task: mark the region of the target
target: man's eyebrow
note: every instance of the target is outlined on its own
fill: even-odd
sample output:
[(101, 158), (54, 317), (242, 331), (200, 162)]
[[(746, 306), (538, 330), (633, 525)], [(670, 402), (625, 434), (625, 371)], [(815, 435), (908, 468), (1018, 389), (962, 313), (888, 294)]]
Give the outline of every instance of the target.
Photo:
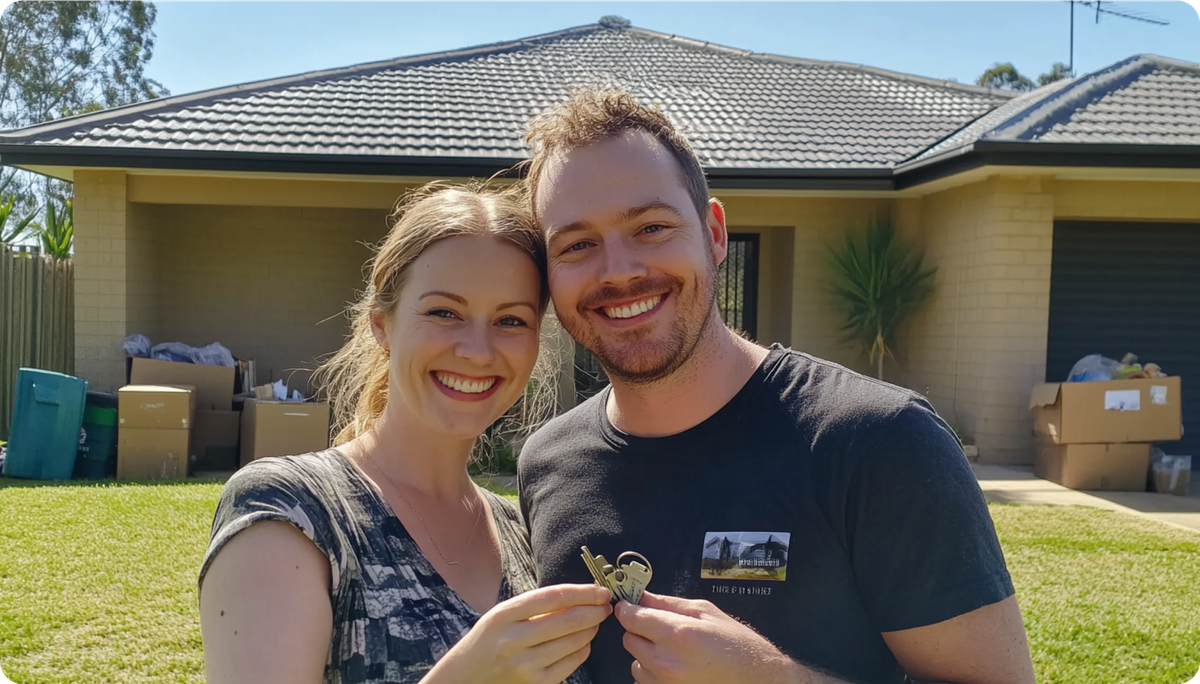
[[(623, 223), (634, 219), (643, 214), (653, 211), (664, 211), (671, 214), (681, 221), (685, 220), (683, 214), (674, 206), (660, 200), (655, 200), (625, 210), (616, 215), (613, 219), (615, 223)], [(562, 235), (587, 230), (592, 228), (591, 222), (584, 220), (579, 220), (565, 225), (551, 228), (548, 232), (548, 238), (556, 238)]]
[(511, 302), (503, 303), (497, 306), (497, 310), (503, 310), (511, 308), (522, 307), (522, 306), (527, 307), (533, 311), (538, 311), (535, 305), (529, 302), (518, 301), (516, 302)]
[(429, 297), (440, 296), (454, 301), (464, 306), (468, 304), (466, 299), (458, 295), (444, 291), (438, 291), (430, 291), (423, 294), (419, 297), (419, 301)]

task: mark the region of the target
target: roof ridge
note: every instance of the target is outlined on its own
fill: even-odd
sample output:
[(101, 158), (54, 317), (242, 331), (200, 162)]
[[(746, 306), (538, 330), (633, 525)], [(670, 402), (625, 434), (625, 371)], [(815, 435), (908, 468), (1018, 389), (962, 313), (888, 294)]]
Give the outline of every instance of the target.
[(1129, 83), (1162, 64), (1148, 56), (1137, 54), (1099, 70), (1074, 79), (1070, 84), (1034, 102), (979, 136), (976, 140), (1025, 140), (1060, 123), (1064, 116), (1078, 111), (1088, 104)]
[(691, 48), (705, 49), (758, 59), (780, 63), (813, 66), (826, 66), (870, 73), (892, 79), (919, 83), (977, 94), (984, 94), (1011, 99), (1020, 93), (988, 87), (960, 83), (943, 79), (938, 79), (884, 69), (867, 65), (836, 61), (818, 60), (767, 53), (762, 53), (699, 40), (638, 27), (629, 27), (626, 31), (675, 42)]
[(1200, 63), (1190, 62), (1182, 60), (1149, 53), (1140, 53), (1134, 57), (1141, 57), (1154, 62), (1163, 67), (1181, 69), (1194, 72), (1200, 75)]
[(536, 44), (600, 30), (611, 30), (597, 24), (569, 28), (528, 37), (437, 52), (394, 58), (253, 81), (129, 104), (96, 112), (81, 114), (13, 129), (0, 131), (0, 139), (20, 140), (43, 134), (96, 125), (118, 125), (135, 116), (172, 111), (176, 108), (200, 105), (232, 95), (245, 96), (282, 87), (288, 87), (320, 80), (331, 80), (372, 74), (394, 68), (442, 60), (469, 58), (481, 54), (496, 54), (502, 51), (513, 51)]

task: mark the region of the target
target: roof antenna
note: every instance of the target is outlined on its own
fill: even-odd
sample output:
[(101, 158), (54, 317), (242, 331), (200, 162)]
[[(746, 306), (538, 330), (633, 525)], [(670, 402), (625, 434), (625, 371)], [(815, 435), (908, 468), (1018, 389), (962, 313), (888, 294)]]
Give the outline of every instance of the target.
[(1162, 26), (1170, 25), (1169, 21), (1144, 11), (1120, 6), (1113, 2), (1104, 2), (1104, 0), (1068, 0), (1070, 7), (1070, 51), (1068, 68), (1071, 77), (1075, 76), (1073, 63), (1074, 49), (1074, 8), (1076, 3), (1086, 7), (1095, 7), (1095, 24), (1099, 23), (1102, 13), (1121, 18)]
[(620, 30), (628, 28), (632, 26), (630, 20), (617, 15), (606, 15), (601, 17), (598, 23), (601, 27), (616, 30)]

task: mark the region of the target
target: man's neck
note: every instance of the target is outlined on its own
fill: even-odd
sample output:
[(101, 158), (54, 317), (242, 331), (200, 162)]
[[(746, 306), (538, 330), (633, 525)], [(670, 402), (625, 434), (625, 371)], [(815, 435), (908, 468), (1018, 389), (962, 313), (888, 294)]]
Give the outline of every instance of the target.
[(718, 320), (701, 340), (687, 362), (668, 377), (650, 384), (628, 384), (614, 377), (606, 408), (608, 417), (613, 426), (628, 434), (645, 437), (660, 437), (679, 433), (697, 425), (716, 413), (739, 392), (768, 354), (767, 350), (738, 336)]

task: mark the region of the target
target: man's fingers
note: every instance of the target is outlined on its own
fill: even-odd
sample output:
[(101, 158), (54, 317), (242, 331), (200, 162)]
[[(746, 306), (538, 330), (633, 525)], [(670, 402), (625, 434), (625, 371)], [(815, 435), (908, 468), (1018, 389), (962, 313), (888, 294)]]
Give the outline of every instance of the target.
[(707, 602), (666, 595), (660, 595), (644, 591), (639, 604), (650, 608), (667, 611), (698, 618), (703, 614), (703, 607)]
[(692, 619), (674, 612), (653, 608), (643, 605), (637, 605), (622, 601), (614, 607), (614, 614), (627, 632), (638, 635), (655, 642), (663, 640), (676, 630), (680, 620)]
[(609, 590), (594, 584), (560, 584), (533, 590), (519, 595), (506, 601), (496, 608), (496, 612), (510, 622), (516, 622), (559, 611), (570, 607), (585, 605), (597, 606), (609, 604), (611, 596)]
[(623, 645), (626, 651), (630, 653), (636, 661), (651, 662), (654, 657), (656, 648), (654, 643), (644, 637), (628, 632), (623, 635)]
[(644, 667), (640, 662), (635, 660), (631, 666), (631, 674), (634, 680), (638, 684), (660, 684), (661, 680), (657, 677), (649, 670)]

